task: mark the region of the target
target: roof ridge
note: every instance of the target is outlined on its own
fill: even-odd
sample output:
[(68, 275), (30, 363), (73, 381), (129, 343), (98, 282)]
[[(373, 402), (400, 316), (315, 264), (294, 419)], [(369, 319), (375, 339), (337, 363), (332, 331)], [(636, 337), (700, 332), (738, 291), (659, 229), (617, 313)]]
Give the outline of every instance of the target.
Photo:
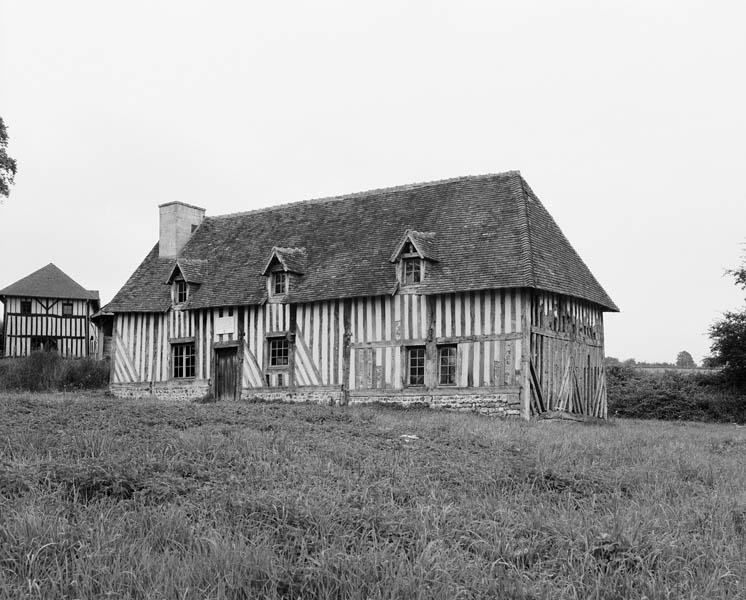
[(373, 188), (368, 190), (346, 194), (294, 201), (245, 211), (207, 216), (206, 219), (222, 219), (261, 213), (299, 205), (331, 203), (365, 196), (383, 192), (396, 192), (446, 184), (461, 181), (471, 181), (491, 178), (520, 176), (520, 170), (510, 170), (503, 172), (461, 176), (445, 179), (378, 188)]

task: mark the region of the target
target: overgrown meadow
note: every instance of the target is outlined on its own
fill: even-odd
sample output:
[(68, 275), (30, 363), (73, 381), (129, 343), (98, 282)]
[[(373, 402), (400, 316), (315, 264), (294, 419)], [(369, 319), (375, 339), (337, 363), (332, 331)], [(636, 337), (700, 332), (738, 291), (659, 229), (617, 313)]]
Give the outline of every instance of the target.
[(423, 598), (746, 598), (746, 427), (622, 420), (596, 425), (554, 421), (530, 423), (432, 411), (242, 403), (164, 405), (151, 402), (122, 402), (100, 395), (0, 395), (0, 596), (10, 598)]

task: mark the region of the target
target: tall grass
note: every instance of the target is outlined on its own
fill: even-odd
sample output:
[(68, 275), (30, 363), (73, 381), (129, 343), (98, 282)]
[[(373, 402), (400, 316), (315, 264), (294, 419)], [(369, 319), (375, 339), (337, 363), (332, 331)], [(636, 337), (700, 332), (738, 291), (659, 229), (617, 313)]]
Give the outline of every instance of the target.
[(506, 422), (470, 415), (384, 409), (232, 403), (167, 406), (145, 401), (124, 403), (102, 398), (73, 399), (56, 396), (0, 395), (0, 594), (5, 597), (250, 598), (737, 598), (746, 596), (746, 461), (746, 433), (734, 427), (625, 420), (606, 425)]
[(39, 391), (100, 389), (108, 385), (109, 373), (109, 361), (101, 361), (90, 358), (63, 358), (56, 352), (35, 352), (27, 357), (19, 358), (8, 358), (0, 360), (0, 391)]

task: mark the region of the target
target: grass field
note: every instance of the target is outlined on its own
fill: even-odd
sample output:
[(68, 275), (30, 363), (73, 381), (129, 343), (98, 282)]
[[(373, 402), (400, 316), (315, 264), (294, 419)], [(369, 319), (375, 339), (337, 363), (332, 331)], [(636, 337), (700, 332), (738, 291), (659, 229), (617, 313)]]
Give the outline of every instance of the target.
[(11, 598), (480, 598), (746, 598), (746, 430), (730, 426), (618, 420), (606, 425), (506, 422), (477, 416), (423, 411), (268, 404), (194, 404), (167, 406), (144, 402), (122, 402), (100, 396), (0, 395), (0, 596)]

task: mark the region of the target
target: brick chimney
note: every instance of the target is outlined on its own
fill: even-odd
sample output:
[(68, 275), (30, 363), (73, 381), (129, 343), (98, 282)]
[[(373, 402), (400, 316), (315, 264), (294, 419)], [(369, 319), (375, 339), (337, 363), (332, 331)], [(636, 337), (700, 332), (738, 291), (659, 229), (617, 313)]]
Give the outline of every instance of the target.
[(177, 201), (159, 205), (159, 258), (175, 258), (190, 238), (193, 232), (204, 219), (205, 209)]

